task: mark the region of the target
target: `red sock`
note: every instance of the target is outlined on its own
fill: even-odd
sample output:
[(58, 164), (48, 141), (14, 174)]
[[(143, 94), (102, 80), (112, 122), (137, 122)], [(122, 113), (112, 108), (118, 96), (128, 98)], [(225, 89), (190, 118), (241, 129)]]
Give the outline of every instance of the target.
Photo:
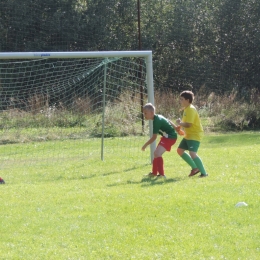
[(155, 175), (157, 175), (158, 169), (158, 162), (157, 164), (158, 158), (154, 158), (153, 161), (152, 169), (152, 173)]
[(157, 159), (158, 171), (160, 175), (164, 175), (164, 169), (163, 158), (162, 157), (158, 157)]

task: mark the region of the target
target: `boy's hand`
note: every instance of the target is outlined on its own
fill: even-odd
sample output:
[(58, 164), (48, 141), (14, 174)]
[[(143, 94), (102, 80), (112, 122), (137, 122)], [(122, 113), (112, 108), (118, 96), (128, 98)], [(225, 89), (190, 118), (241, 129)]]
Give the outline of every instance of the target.
[(176, 130), (179, 135), (184, 136), (185, 134), (186, 133), (182, 130), (180, 125), (176, 127)]
[(180, 118), (176, 120), (177, 124), (180, 124), (181, 123), (181, 119)]
[(145, 150), (147, 146), (145, 145), (141, 148), (142, 151), (146, 151)]

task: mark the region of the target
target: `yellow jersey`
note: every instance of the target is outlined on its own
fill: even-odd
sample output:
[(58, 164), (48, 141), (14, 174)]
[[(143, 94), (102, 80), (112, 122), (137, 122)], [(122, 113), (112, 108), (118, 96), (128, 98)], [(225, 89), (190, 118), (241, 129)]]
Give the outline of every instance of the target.
[(191, 104), (189, 106), (184, 109), (183, 113), (182, 122), (189, 123), (193, 124), (192, 125), (192, 126), (188, 128), (184, 128), (185, 132), (185, 134), (184, 138), (188, 140), (190, 140), (201, 141), (203, 134), (203, 127), (202, 127), (198, 112), (197, 111), (195, 107)]

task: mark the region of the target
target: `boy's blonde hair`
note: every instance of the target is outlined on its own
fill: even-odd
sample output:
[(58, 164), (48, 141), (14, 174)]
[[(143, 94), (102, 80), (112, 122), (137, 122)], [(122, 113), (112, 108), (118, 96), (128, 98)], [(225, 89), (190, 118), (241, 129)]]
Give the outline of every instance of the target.
[(152, 103), (148, 103), (144, 105), (143, 110), (147, 110), (151, 111), (155, 113), (155, 107)]

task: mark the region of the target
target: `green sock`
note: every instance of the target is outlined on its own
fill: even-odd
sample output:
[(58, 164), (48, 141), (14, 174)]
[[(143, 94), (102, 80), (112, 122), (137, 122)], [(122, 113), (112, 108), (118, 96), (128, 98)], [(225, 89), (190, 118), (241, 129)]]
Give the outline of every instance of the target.
[(198, 168), (197, 167), (195, 163), (190, 156), (190, 155), (184, 152), (181, 157), (184, 161), (190, 165), (192, 169)]
[(198, 156), (193, 159), (193, 160), (197, 166), (198, 169), (200, 170), (201, 174), (206, 175), (206, 172), (203, 164), (201, 158), (200, 160), (200, 156), (199, 158)]

